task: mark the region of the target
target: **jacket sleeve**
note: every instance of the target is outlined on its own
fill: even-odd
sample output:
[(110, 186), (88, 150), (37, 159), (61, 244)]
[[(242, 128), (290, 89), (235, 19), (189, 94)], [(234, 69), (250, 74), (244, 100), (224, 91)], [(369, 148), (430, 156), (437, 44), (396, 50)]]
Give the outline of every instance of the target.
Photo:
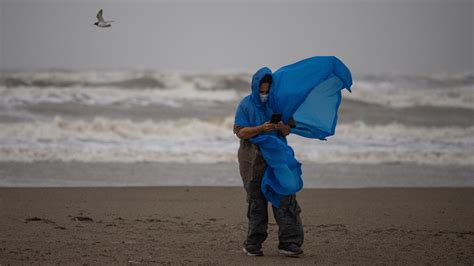
[(249, 127), (250, 125), (248, 114), (248, 113), (245, 107), (245, 103), (243, 100), (238, 106), (235, 115), (235, 119), (234, 124), (238, 125), (242, 127)]
[(236, 136), (240, 130), (245, 127), (249, 127), (250, 125), (249, 121), (248, 114), (245, 107), (245, 102), (244, 100), (240, 102), (237, 108), (235, 115), (235, 119), (233, 128), (233, 132)]

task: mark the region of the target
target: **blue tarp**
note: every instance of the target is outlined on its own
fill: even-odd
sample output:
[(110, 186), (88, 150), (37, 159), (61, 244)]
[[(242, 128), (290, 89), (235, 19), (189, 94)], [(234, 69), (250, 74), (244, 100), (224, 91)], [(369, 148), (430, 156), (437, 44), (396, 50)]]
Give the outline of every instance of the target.
[[(314, 56), (283, 67), (272, 73), (268, 67), (261, 68), (252, 76), (252, 92), (241, 101), (236, 111), (235, 124), (246, 127), (254, 127), (269, 121), (273, 113), (282, 113), (282, 120), (286, 125), (292, 116), (296, 122), (296, 127), (290, 131), (304, 137), (323, 140), (334, 134), (337, 121), (337, 113), (341, 100), (341, 90), (345, 88), (351, 92), (352, 78), (350, 71), (336, 56)], [(267, 164), (266, 170), (262, 180), (262, 192), (268, 200), (276, 207), (280, 206), (281, 198), (295, 193), (303, 187), (301, 164), (295, 157), (292, 149), (287, 143), (285, 138), (275, 131), (263, 133), (249, 139), (253, 143), (258, 145)], [(270, 89), (268, 102), (264, 105), (259, 99), (259, 81), (266, 74), (271, 74), (273, 79)]]

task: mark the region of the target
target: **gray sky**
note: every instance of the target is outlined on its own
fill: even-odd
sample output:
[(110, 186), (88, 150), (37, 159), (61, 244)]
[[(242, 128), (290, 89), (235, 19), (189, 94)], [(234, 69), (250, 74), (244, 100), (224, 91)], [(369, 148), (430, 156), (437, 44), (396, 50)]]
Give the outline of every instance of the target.
[[(345, 62), (354, 73), (415, 73), (419, 74), (452, 73), (474, 69), (473, 37), (473, 21), (474, 5), (472, 0), (418, 1), (401, 0), (367, 1), (170, 1), (52, 1), (0, 0), (0, 68), (5, 69), (26, 70), (69, 69), (152, 69), (164, 71), (183, 70), (203, 71), (236, 69), (251, 70), (266, 65), (273, 69), (314, 55), (335, 55)], [(104, 18), (116, 21), (111, 28), (101, 29), (94, 26), (96, 11), (104, 8)]]

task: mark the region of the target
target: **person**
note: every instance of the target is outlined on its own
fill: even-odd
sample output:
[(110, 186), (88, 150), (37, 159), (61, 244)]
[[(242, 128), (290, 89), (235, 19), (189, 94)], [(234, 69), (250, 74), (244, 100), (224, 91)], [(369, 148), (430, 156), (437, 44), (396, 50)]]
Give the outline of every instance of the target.
[[(271, 71), (266, 67), (259, 69), (252, 77), (252, 91), (250, 95), (244, 97), (237, 108), (233, 131), (240, 140), (240, 146), (238, 152), (239, 169), (246, 193), (248, 228), (246, 239), (243, 243), (243, 251), (250, 256), (263, 256), (262, 244), (267, 237), (268, 211), (268, 202), (261, 190), (261, 182), (267, 166), (258, 146), (250, 142), (249, 139), (260, 134), (272, 134), (286, 140), (286, 136), (291, 133), (291, 128), (296, 126), (293, 118), (288, 119), (288, 124), (281, 123), (273, 124), (269, 121), (273, 112), (268, 103), (268, 98), (272, 82)], [(278, 236), (279, 241), (278, 248), (279, 253), (288, 256), (297, 256), (303, 253), (301, 248), (304, 238), (302, 222), (300, 217), (301, 209), (296, 199), (296, 194), (283, 197), (279, 207), (272, 206), (274, 217), (279, 227)]]

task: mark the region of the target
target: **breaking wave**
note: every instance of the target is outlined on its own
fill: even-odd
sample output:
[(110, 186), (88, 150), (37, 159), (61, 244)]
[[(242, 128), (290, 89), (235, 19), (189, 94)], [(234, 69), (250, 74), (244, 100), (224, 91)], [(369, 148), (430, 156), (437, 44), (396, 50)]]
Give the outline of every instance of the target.
[(50, 72), (20, 72), (2, 73), (0, 80), (0, 85), (7, 87), (34, 87), (38, 88), (53, 87), (112, 87), (128, 89), (140, 89), (147, 88), (151, 89), (170, 88), (177, 88), (183, 86), (193, 86), (199, 89), (220, 89), (249, 90), (251, 74), (246, 72), (198, 73), (191, 73), (181, 72), (169, 73), (150, 71), (80, 71), (76, 72), (58, 71), (52, 71)]
[(191, 86), (184, 86), (172, 89), (151, 89), (129, 90), (120, 90), (108, 87), (74, 87), (60, 88), (50, 87), (39, 89), (21, 86), (13, 88), (0, 87), (0, 106), (25, 106), (43, 103), (76, 103), (80, 104), (101, 106), (112, 105), (118, 105), (126, 107), (137, 106), (162, 105), (172, 107), (181, 107), (185, 101), (218, 102), (225, 102), (237, 100), (239, 96), (234, 90), (218, 90), (214, 91), (206, 90), (199, 90)]
[[(252, 72), (202, 73), (164, 73), (152, 71), (104, 71), (78, 72), (52, 71), (50, 72), (22, 72), (2, 73), (0, 80), (0, 92), (9, 102), (36, 103), (35, 99), (28, 98), (24, 94), (29, 94), (46, 101), (59, 102), (78, 101), (93, 104), (124, 102), (131, 105), (136, 104), (142, 105), (150, 103), (164, 104), (170, 106), (177, 106), (175, 97), (187, 100), (203, 100), (208, 99), (229, 100), (249, 93)], [(345, 98), (397, 108), (425, 106), (456, 107), (474, 109), (474, 73), (470, 72), (450, 75), (414, 76), (388, 75), (368, 75), (354, 76), (353, 94), (346, 93)], [(132, 100), (126, 100), (128, 94)], [(19, 100), (17, 94), (23, 95)], [(164, 93), (166, 99), (160, 98)], [(102, 98), (99, 102), (95, 96)], [(123, 96), (117, 100), (117, 95)], [(154, 100), (144, 99), (148, 97)]]
[(474, 109), (474, 73), (462, 73), (464, 74), (450, 75), (426, 76), (411, 77), (409, 76), (402, 77), (398, 76), (370, 76), (362, 77), (354, 80), (353, 89), (354, 93), (344, 95), (349, 99), (398, 108), (421, 106), (453, 107)]
[[(92, 121), (70, 121), (57, 117), (51, 121), (41, 122), (0, 123), (0, 161), (74, 161), (97, 162), (136, 162), (140, 161), (163, 162), (195, 162), (199, 163), (236, 162), (237, 151), (239, 144), (238, 138), (232, 134), (233, 117), (210, 120), (203, 120), (192, 118), (156, 122), (150, 121), (136, 122), (129, 120), (116, 120), (104, 118), (97, 118)], [(305, 162), (381, 163), (388, 162), (410, 162), (414, 163), (444, 165), (451, 164), (472, 165), (474, 161), (474, 126), (466, 128), (452, 127), (434, 128), (412, 127), (394, 123), (386, 125), (368, 125), (360, 121), (338, 125), (334, 136), (325, 141), (312, 140), (293, 135), (289, 136), (288, 141), (295, 151), (297, 158)]]

